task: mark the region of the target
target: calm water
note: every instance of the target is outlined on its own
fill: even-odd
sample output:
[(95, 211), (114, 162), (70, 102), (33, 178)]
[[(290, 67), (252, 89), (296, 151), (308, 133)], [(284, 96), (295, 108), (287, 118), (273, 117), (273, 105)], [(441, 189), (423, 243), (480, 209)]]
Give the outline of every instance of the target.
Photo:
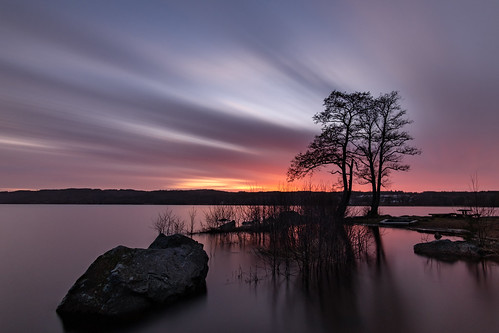
[[(483, 265), (460, 262), (451, 264), (426, 259), (413, 254), (412, 246), (426, 237), (418, 233), (384, 228), (382, 238), (385, 256), (383, 260), (363, 262), (355, 272), (305, 287), (298, 280), (272, 279), (254, 254), (251, 239), (241, 243), (206, 235), (195, 237), (203, 244), (210, 257), (207, 281), (208, 293), (191, 301), (180, 304), (125, 330), (129, 332), (439, 332), (499, 332), (499, 266), (492, 264)], [(55, 308), (69, 288), (97, 256), (119, 244), (131, 247), (147, 247), (155, 237), (155, 231), (149, 226), (164, 206), (68, 206), (45, 205), (0, 205), (0, 332), (64, 332), (64, 327), (55, 312)], [(394, 215), (452, 212), (454, 208), (439, 207), (423, 208), (383, 207), (383, 213)], [(187, 219), (189, 206), (171, 206), (175, 213)], [(198, 207), (198, 224), (203, 218), (202, 207)], [(256, 274), (259, 283), (249, 282)]]

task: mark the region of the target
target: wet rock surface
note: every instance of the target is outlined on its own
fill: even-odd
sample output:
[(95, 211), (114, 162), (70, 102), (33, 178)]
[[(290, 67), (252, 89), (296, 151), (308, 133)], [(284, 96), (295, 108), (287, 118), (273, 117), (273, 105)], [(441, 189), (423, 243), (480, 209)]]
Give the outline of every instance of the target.
[(206, 288), (205, 280), (208, 270), (208, 257), (201, 244), (187, 237), (180, 235), (165, 236), (160, 234), (148, 249), (137, 249), (119, 246), (108, 251), (97, 258), (71, 288), (58, 307), (57, 312), (63, 317), (93, 317), (116, 318), (143, 312), (151, 308), (168, 304), (187, 297), (204, 292)]
[(440, 240), (424, 243), (419, 243), (414, 246), (414, 252), (417, 254), (448, 261), (454, 261), (462, 259), (467, 260), (480, 260), (486, 254), (476, 245), (466, 241), (452, 241), (447, 239), (445, 240)]

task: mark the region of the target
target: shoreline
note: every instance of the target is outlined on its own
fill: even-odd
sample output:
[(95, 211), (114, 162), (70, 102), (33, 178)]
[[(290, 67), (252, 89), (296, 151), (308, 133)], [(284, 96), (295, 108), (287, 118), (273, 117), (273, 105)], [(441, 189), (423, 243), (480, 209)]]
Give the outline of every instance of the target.
[[(376, 218), (360, 217), (347, 217), (344, 222), (348, 225), (358, 225), (363, 226), (402, 229), (435, 236), (433, 240), (416, 244), (414, 249), (421, 248), (421, 244), (432, 248), (426, 254), (415, 250), (417, 254), (445, 261), (468, 260), (474, 261), (485, 260), (499, 261), (499, 216), (474, 218), (470, 216), (443, 216), (439, 214), (435, 216), (413, 216), (393, 217), (385, 215)], [(233, 226), (229, 228), (214, 228), (198, 232), (200, 234), (250, 233), (268, 232), (270, 227), (266, 225), (250, 226)], [(452, 241), (445, 239), (439, 240), (443, 236), (460, 237), (464, 240)], [(473, 254), (462, 250), (463, 246), (475, 249)], [(442, 248), (441, 243), (445, 243), (446, 247)], [(480, 232), (475, 228), (482, 228)], [(389, 223), (383, 222), (390, 219)]]
[[(471, 217), (467, 217), (459, 216), (455, 217), (427, 216), (413, 216), (393, 217), (386, 215), (375, 218), (361, 217), (347, 217), (345, 221), (349, 224), (384, 227), (392, 227), (428, 233), (443, 232), (450, 235), (463, 236), (471, 236), (472, 232), (469, 227), (476, 223), (486, 223), (487, 231), (487, 238), (494, 240), (499, 241), (499, 216), (483, 217), (479, 219), (475, 219)], [(388, 218), (417, 220), (415, 223), (408, 224), (386, 223), (379, 223), (383, 220)]]
[[(406, 224), (387, 224), (381, 223), (386, 216), (376, 218), (352, 218), (349, 222), (354, 225), (362, 225), (374, 227), (394, 228), (408, 230), (435, 236), (435, 240), (424, 242), (414, 245), (415, 252), (416, 254), (445, 261), (468, 260), (474, 261), (487, 260), (499, 262), (499, 217), (497, 216), (475, 218), (470, 216), (414, 216), (402, 217), (405, 219), (416, 220), (416, 223)], [(460, 237), (464, 240), (458, 241), (440, 240), (442, 235)], [(468, 250), (462, 250), (463, 247), (475, 249), (473, 254)]]

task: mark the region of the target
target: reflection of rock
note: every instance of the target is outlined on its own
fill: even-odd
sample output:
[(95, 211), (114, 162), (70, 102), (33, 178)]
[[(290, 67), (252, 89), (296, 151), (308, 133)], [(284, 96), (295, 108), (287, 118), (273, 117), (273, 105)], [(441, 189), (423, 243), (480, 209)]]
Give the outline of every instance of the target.
[(414, 253), (443, 260), (454, 261), (460, 259), (477, 260), (483, 257), (479, 247), (469, 242), (463, 241), (438, 240), (430, 242), (414, 244)]
[(105, 253), (97, 258), (71, 288), (56, 310), (61, 316), (74, 317), (90, 316), (117, 317), (139, 312), (155, 306), (170, 303), (184, 297), (205, 291), (205, 279), (208, 269), (208, 257), (201, 244), (187, 237), (180, 235), (167, 236), (160, 234), (148, 249), (135, 249), (119, 246)]

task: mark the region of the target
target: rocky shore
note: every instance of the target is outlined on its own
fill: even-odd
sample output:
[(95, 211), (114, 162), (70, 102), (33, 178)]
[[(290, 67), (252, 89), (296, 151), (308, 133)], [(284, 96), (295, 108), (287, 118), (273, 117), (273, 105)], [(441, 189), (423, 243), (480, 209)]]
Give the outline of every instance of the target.
[(454, 261), (462, 259), (471, 260), (479, 260), (483, 258), (485, 253), (475, 244), (465, 241), (453, 241), (445, 239), (422, 243), (414, 244), (414, 252), (417, 254), (446, 261)]

